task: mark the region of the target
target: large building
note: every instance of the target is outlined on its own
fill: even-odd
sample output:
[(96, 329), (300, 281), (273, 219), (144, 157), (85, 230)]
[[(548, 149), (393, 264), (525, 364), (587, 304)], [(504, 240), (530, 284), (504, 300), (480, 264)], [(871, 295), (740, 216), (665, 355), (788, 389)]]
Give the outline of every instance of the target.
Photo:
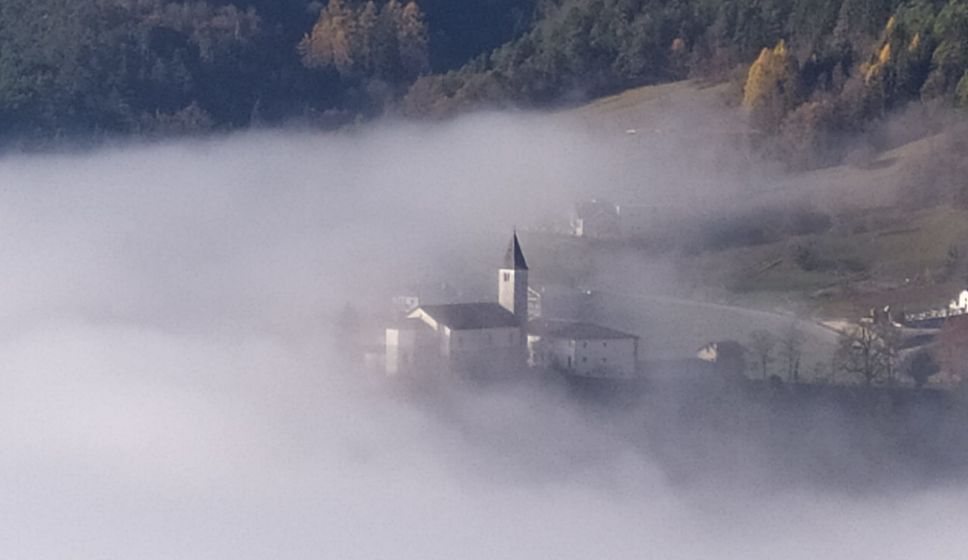
[(458, 303), (418, 306), (396, 325), (386, 329), (386, 370), (389, 375), (429, 374), (433, 373), (502, 376), (514, 375), (528, 366), (554, 369), (576, 376), (628, 378), (636, 375), (638, 339), (634, 335), (587, 323), (543, 320), (534, 316), (539, 309), (529, 289), (529, 269), (518, 238), (514, 233), (507, 249), (503, 267), (498, 270), (498, 302)]
[(625, 379), (636, 376), (638, 368), (637, 361), (638, 340), (636, 336), (613, 329), (589, 323), (540, 319), (529, 321), (528, 335), (529, 365), (554, 369), (573, 376)]

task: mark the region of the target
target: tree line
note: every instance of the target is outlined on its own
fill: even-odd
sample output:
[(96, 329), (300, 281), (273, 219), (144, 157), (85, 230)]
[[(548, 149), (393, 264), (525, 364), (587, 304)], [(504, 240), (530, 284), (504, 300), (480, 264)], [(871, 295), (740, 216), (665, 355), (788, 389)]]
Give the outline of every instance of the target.
[(339, 122), (395, 110), (417, 116), (436, 116), (484, 106), (546, 107), (615, 92), (629, 87), (691, 77), (720, 80), (743, 68), (744, 103), (769, 143), (795, 166), (809, 167), (827, 163), (830, 140), (915, 99), (938, 99), (951, 104), (968, 104), (968, 0), (479, 0), (6, 0), (0, 4), (0, 136), (4, 139), (228, 128), (295, 118)]
[(395, 0), (318, 2), (310, 0), (6, 0), (0, 3), (0, 142), (46, 142), (56, 138), (83, 139), (121, 133), (148, 134), (184, 133), (215, 128), (228, 129), (295, 119), (337, 124), (380, 113), (398, 99), (418, 75), (458, 67), (471, 57), (500, 45), (529, 22), (529, 0), (427, 0), (399, 2)]

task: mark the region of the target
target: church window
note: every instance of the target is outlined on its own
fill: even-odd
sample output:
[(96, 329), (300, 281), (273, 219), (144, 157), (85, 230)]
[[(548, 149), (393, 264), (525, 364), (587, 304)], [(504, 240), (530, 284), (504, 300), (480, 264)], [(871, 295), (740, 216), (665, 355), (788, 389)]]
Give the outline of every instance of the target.
[(504, 282), (506, 282), (510, 281), (510, 273), (508, 272), (504, 272), (503, 274), (503, 278)]
[(509, 334), (509, 344), (514, 344), (514, 333), (512, 332), (510, 333)]

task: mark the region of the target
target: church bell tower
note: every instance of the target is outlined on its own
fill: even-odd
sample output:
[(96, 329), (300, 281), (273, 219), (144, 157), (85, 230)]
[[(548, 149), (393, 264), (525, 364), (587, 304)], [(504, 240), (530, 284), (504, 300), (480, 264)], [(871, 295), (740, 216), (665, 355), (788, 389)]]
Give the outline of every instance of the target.
[(504, 267), (499, 270), (499, 304), (514, 314), (518, 319), (522, 327), (526, 326), (528, 318), (528, 267), (515, 231), (512, 237), (505, 256)]

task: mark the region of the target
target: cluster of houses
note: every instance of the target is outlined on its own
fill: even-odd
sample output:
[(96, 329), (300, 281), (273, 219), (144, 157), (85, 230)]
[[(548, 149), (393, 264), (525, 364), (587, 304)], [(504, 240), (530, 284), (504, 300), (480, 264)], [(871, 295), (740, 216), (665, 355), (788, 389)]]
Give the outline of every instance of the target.
[(912, 313), (906, 313), (903, 318), (904, 323), (911, 326), (927, 328), (938, 327), (950, 318), (968, 314), (968, 290), (962, 290), (956, 299), (950, 301), (947, 307)]
[[(705, 379), (708, 372), (715, 371), (729, 379), (748, 376), (747, 357), (751, 351), (738, 342), (725, 340), (703, 346), (692, 355), (673, 361), (675, 367), (640, 360), (639, 336), (610, 327), (553, 315), (557, 312), (569, 317), (587, 317), (580, 302), (573, 312), (564, 311), (570, 306), (555, 302), (565, 298), (546, 288), (536, 290), (529, 285), (530, 270), (516, 232), (511, 238), (502, 265), (497, 271), (497, 301), (461, 302), (460, 291), (442, 283), (424, 286), (410, 294), (393, 298), (394, 320), (383, 329), (383, 342), (366, 356), (369, 364), (394, 377), (423, 377), (437, 375), (453, 375), (486, 378), (517, 376), (529, 370), (554, 371), (574, 378), (617, 380), (640, 379), (648, 369), (650, 379), (667, 369), (684, 378), (682, 373), (692, 371)], [(872, 324), (888, 323), (898, 328), (897, 355), (900, 365), (916, 357), (921, 350), (934, 351), (941, 325), (953, 318), (968, 317), (968, 290), (963, 290), (946, 308), (906, 315), (895, 319), (888, 308), (874, 311), (865, 321)], [(589, 215), (612, 215), (612, 205), (591, 201), (598, 210)], [(578, 228), (589, 227), (587, 222), (575, 222)], [(607, 222), (595, 222), (595, 228), (604, 227)], [(596, 229), (596, 235), (604, 235), (605, 230)]]
[(571, 234), (576, 237), (595, 239), (640, 238), (660, 230), (671, 223), (675, 214), (671, 208), (657, 205), (618, 204), (599, 198), (593, 198), (576, 203), (570, 222)]
[(499, 376), (514, 375), (529, 368), (551, 369), (572, 376), (595, 378), (628, 379), (638, 376), (638, 339), (635, 335), (596, 324), (541, 317), (540, 296), (529, 285), (529, 268), (516, 233), (511, 238), (502, 267), (497, 271), (498, 301), (426, 304), (416, 299), (399, 303), (407, 306), (395, 324), (386, 327), (383, 365), (388, 376), (447, 374), (478, 376)]

